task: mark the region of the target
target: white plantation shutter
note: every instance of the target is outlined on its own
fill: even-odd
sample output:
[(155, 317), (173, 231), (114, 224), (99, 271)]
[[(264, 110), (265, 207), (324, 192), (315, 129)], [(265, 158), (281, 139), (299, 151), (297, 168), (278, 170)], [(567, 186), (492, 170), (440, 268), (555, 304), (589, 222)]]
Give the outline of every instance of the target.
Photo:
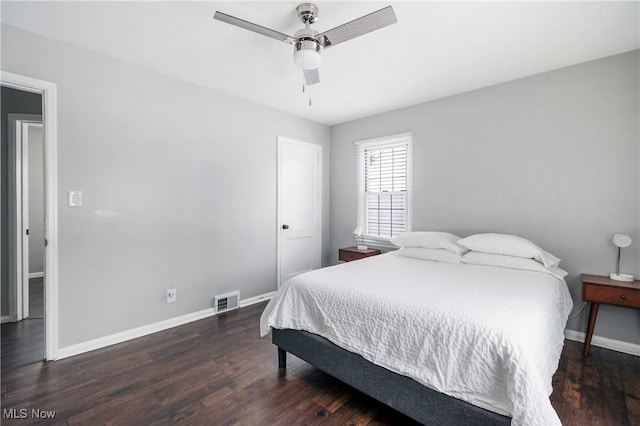
[(368, 141), (357, 142), (358, 186), (358, 225), (364, 229), (365, 241), (374, 244), (410, 230), (410, 219), (409, 210), (411, 187), (411, 134), (405, 134)]

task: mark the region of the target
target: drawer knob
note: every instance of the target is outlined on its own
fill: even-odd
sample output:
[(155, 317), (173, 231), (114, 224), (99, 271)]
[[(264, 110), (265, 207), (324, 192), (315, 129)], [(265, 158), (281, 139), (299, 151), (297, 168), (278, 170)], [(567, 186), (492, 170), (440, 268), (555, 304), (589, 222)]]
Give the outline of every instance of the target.
[(626, 300), (627, 298), (627, 296), (623, 294), (623, 295), (620, 296), (622, 300)]

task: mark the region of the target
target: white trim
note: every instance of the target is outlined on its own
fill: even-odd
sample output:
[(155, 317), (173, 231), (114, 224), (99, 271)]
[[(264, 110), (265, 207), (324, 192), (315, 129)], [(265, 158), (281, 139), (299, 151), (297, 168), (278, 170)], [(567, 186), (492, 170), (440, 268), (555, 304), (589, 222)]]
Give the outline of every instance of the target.
[(25, 215), (23, 211), (24, 201), (25, 197), (23, 195), (25, 189), (23, 183), (24, 174), (22, 170), (25, 165), (23, 161), (23, 148), (22, 125), (20, 120), (8, 117), (13, 133), (10, 137), (9, 142), (9, 146), (13, 147), (13, 155), (10, 161), (13, 161), (14, 168), (14, 172), (12, 184), (12, 189), (15, 195), (12, 199), (13, 203), (14, 222), (10, 226), (15, 224), (14, 230), (15, 248), (13, 252), (15, 263), (15, 272), (14, 273), (16, 289), (15, 295), (16, 299), (15, 310), (11, 313), (15, 315), (15, 321), (21, 321), (25, 316), (23, 311), (24, 305), (23, 301), (24, 289), (24, 274), (28, 269), (28, 252), (25, 260), (25, 251), (23, 247), (25, 240), (23, 236)]
[(10, 316), (6, 315), (8, 316), (1, 316), (0, 319), (0, 324), (2, 324), (10, 322)]
[(57, 87), (55, 83), (45, 81), (3, 71), (0, 75), (0, 83), (5, 86), (42, 95), (42, 110), (44, 137), (44, 150), (45, 164), (44, 168), (45, 180), (45, 238), (48, 243), (45, 249), (45, 295), (44, 299), (45, 307), (45, 360), (55, 359), (58, 348), (58, 250), (57, 169)]
[(355, 141), (356, 165), (355, 169), (356, 173), (357, 208), (356, 211), (356, 226), (360, 227), (364, 230), (365, 234), (362, 241), (365, 245), (384, 248), (396, 248), (390, 242), (390, 238), (379, 237), (366, 235), (367, 232), (365, 207), (366, 204), (364, 186), (365, 188), (364, 172), (362, 162), (365, 148), (374, 147), (380, 148), (386, 145), (392, 145), (402, 143), (406, 143), (407, 147), (407, 191), (405, 217), (405, 232), (412, 231), (413, 189), (413, 132), (406, 132), (404, 133), (371, 139)]
[[(624, 353), (637, 356), (640, 356), (640, 345), (607, 338), (601, 336), (593, 335), (591, 345)], [(567, 329), (564, 330), (565, 337), (569, 340), (580, 342), (584, 342), (586, 337), (586, 333)]]
[(272, 291), (272, 292), (265, 293), (260, 295), (245, 299), (241, 300), (238, 307), (242, 308), (268, 300), (269, 300), (277, 293), (276, 291)]
[(20, 225), (18, 229), (22, 252), (21, 257), (21, 278), (20, 289), (22, 290), (21, 303), (21, 310), (19, 310), (20, 319), (29, 317), (29, 280), (28, 276), (29, 266), (29, 236), (26, 231), (30, 228), (29, 215), (29, 138), (28, 134), (30, 125), (29, 121), (18, 120), (15, 125), (20, 128), (17, 130), (21, 151), (19, 159), (21, 165), (20, 204), (21, 214)]
[[(217, 315), (214, 308), (208, 308), (203, 310), (168, 319), (136, 328), (73, 345), (58, 349), (55, 360), (59, 360), (65, 358), (77, 355), (148, 335)], [(270, 292), (243, 300), (239, 301), (239, 307), (241, 308), (273, 298), (274, 292)]]
[(370, 139), (355, 141), (354, 143), (357, 147), (361, 146), (375, 145), (380, 144), (382, 147), (383, 143), (385, 144), (392, 144), (406, 141), (407, 139), (412, 140), (413, 138), (413, 132), (407, 132), (403, 133), (386, 136)]
[(69, 346), (59, 349), (55, 359), (58, 360), (83, 353), (120, 343), (154, 333), (202, 319), (215, 315), (214, 307), (203, 310), (147, 325), (133, 329)]
[(33, 273), (29, 273), (28, 276), (29, 279), (38, 278), (43, 278), (44, 276), (44, 272), (31, 272)]

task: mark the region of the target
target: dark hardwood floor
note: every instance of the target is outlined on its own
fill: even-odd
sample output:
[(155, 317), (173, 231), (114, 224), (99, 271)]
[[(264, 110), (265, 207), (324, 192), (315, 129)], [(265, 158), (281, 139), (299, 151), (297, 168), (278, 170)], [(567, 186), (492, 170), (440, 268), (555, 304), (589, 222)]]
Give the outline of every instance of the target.
[(2, 347), (2, 354), (1, 358), (2, 370), (9, 369), (42, 361), (45, 356), (44, 297), (43, 282), (43, 278), (33, 278), (29, 280), (29, 317), (23, 320), (15, 323), (8, 323), (2, 324), (0, 331)]
[(44, 280), (41, 276), (40, 278), (33, 278), (29, 279), (29, 319), (44, 319)]
[[(262, 303), (56, 362), (41, 362), (19, 367), (6, 367), (3, 361), (1, 373), (1, 401), (4, 417), (1, 424), (118, 425), (183, 424), (208, 425), (413, 425), (411, 420), (290, 355), (286, 371), (278, 370), (276, 350), (268, 338), (259, 338), (258, 322), (265, 304)], [(564, 425), (640, 425), (640, 358), (594, 347), (589, 358), (583, 360), (581, 344), (567, 340), (558, 371), (553, 380), (554, 390), (551, 399)], [(55, 412), (55, 419), (45, 420), (32, 417), (32, 409)], [(19, 415), (22, 408), (28, 417), (20, 420), (6, 418), (12, 413)], [(6, 345), (3, 337), (3, 357)]]

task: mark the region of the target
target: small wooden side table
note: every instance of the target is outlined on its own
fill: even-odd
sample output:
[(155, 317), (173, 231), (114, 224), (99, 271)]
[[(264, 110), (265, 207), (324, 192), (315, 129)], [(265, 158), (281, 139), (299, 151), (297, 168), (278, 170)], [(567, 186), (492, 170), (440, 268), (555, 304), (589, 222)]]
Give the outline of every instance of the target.
[(609, 277), (593, 275), (582, 275), (582, 297), (585, 302), (591, 302), (587, 331), (585, 341), (584, 356), (588, 356), (593, 333), (600, 303), (633, 308), (640, 308), (640, 280), (636, 280), (632, 282), (627, 282), (611, 280)]
[(339, 248), (339, 260), (347, 262), (362, 259), (364, 258), (381, 254), (381, 250), (368, 248), (365, 250), (361, 250), (356, 247), (349, 247), (345, 248)]

